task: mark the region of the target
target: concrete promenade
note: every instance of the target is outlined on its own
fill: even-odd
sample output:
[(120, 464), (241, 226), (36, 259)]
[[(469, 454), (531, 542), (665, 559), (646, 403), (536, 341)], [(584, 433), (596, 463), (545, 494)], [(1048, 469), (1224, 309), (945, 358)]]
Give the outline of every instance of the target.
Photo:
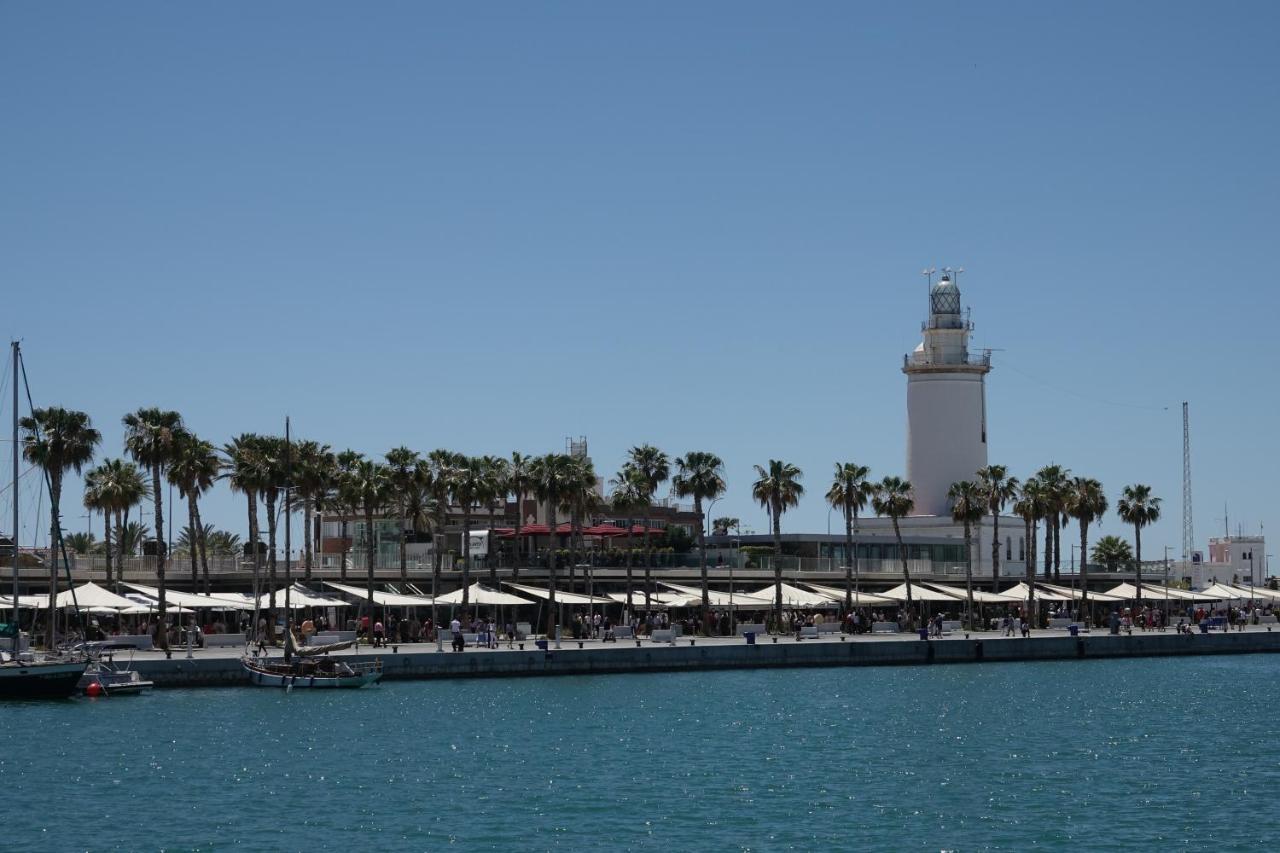
[[(660, 672), (752, 668), (911, 665), (1133, 657), (1280, 652), (1280, 631), (1254, 626), (1242, 632), (1179, 634), (1172, 629), (1113, 636), (1104, 631), (1072, 637), (1059, 630), (1037, 630), (1030, 638), (1004, 637), (998, 632), (955, 633), (942, 639), (922, 641), (915, 635), (861, 635), (796, 641), (793, 636), (763, 637), (753, 646), (739, 638), (679, 639), (676, 645), (633, 641), (612, 642), (563, 640), (558, 650), (552, 641), (545, 652), (526, 640), (523, 649), (502, 647), (496, 650), (469, 648), (465, 652), (437, 651), (435, 644), (401, 644), (394, 648), (375, 649), (366, 646), (337, 653), (340, 657), (383, 658), (384, 680), (470, 678)], [(169, 660), (159, 651), (134, 653), (132, 667), (161, 687), (248, 685), (240, 663), (240, 649), (195, 650), (189, 660), (185, 648), (175, 647)], [(128, 653), (117, 653), (117, 663), (128, 661)]]

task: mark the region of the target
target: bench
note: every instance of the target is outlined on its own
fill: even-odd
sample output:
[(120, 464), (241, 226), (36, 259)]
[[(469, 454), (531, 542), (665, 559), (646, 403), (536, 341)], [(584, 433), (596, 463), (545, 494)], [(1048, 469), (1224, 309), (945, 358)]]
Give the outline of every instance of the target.
[(962, 630), (962, 622), (958, 620), (944, 620), (942, 623), (942, 629), (944, 633), (954, 632)]
[(659, 629), (652, 631), (650, 637), (651, 643), (660, 643), (673, 644), (676, 636), (671, 629)]
[(1258, 616), (1258, 624), (1277, 624), (1277, 616), (1274, 614), (1263, 614)]
[(246, 639), (243, 634), (235, 633), (225, 633), (221, 634), (204, 634), (204, 648), (221, 648), (242, 646), (246, 644)]
[(835, 634), (841, 632), (841, 626), (839, 622), (831, 621), (823, 622), (816, 626), (819, 634)]
[(767, 632), (765, 623), (737, 623), (737, 632), (739, 636), (745, 635), (747, 633), (753, 633), (759, 636), (764, 636)]
[(898, 623), (894, 622), (872, 622), (872, 633), (897, 633), (899, 629)]
[(802, 626), (799, 635), (801, 639), (818, 639), (819, 635), (819, 630), (818, 626)]
[(516, 640), (523, 640), (529, 637), (532, 633), (532, 628), (530, 623), (526, 622), (517, 622), (515, 626)]
[(612, 633), (615, 640), (630, 639), (634, 639), (634, 631), (631, 625), (618, 625), (611, 628)]
[(122, 634), (120, 635), (113, 635), (106, 638), (105, 642), (115, 646), (130, 646), (139, 650), (151, 650), (154, 646), (152, 637), (148, 634)]
[(313, 635), (306, 645), (322, 645), (340, 642), (354, 642), (356, 639), (356, 631), (327, 631), (325, 632), (319, 632)]
[(1050, 618), (1048, 621), (1048, 627), (1051, 629), (1068, 629), (1074, 622), (1074, 620), (1067, 618)]

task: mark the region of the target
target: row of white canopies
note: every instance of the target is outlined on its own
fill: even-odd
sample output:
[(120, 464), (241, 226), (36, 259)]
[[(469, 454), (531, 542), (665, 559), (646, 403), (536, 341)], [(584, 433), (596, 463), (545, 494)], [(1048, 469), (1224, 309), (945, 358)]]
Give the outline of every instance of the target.
[[(785, 607), (817, 609), (842, 606), (846, 596), (844, 589), (808, 583), (801, 587), (785, 583), (739, 592), (710, 589), (708, 596), (711, 608), (759, 610), (772, 609), (779, 589)], [(129, 615), (154, 613), (158, 608), (159, 589), (137, 584), (122, 584), (130, 590), (130, 597), (122, 596), (90, 582), (56, 594), (54, 608), (78, 607), (89, 612)], [(222, 610), (252, 610), (286, 606), (284, 588), (258, 597), (231, 592), (206, 595), (166, 590), (166, 609), (172, 612), (191, 612), (199, 609)], [(1280, 592), (1264, 587), (1241, 587), (1219, 583), (1199, 592), (1143, 583), (1142, 600), (1195, 602), (1280, 601)], [(523, 595), (517, 595), (473, 584), (467, 590), (467, 602), (476, 606), (529, 606), (551, 598), (549, 589), (507, 581), (506, 586)], [(676, 608), (700, 606), (703, 596), (698, 588), (662, 582), (663, 591), (646, 596), (643, 592), (632, 592), (630, 606), (641, 608)], [(968, 600), (965, 588), (942, 584), (913, 582), (910, 586), (910, 600), (948, 603)], [(287, 593), (291, 609), (350, 606), (351, 602), (337, 595), (319, 594), (296, 583)], [(1021, 603), (1031, 598), (1029, 586), (1023, 581), (996, 593), (973, 589), (973, 601), (984, 604)], [(851, 594), (856, 606), (896, 605), (908, 601), (908, 585), (904, 583), (884, 592)], [(598, 596), (560, 590), (556, 594), (556, 602), (567, 605), (628, 604), (626, 593), (614, 593)], [(431, 607), (432, 597), (375, 590), (371, 595), (375, 604), (384, 607)], [(1034, 595), (1037, 600), (1055, 602), (1079, 601), (1085, 596), (1080, 589), (1036, 581)], [(1089, 592), (1088, 600), (1100, 603), (1131, 601), (1139, 597), (1135, 584), (1123, 583), (1102, 592)], [(366, 589), (333, 582), (325, 582), (336, 593), (364, 601), (369, 596)], [(19, 596), (19, 608), (48, 609), (48, 596)], [(433, 598), (436, 605), (460, 605), (463, 601), (463, 589)], [(12, 599), (0, 596), (0, 608), (12, 608)]]

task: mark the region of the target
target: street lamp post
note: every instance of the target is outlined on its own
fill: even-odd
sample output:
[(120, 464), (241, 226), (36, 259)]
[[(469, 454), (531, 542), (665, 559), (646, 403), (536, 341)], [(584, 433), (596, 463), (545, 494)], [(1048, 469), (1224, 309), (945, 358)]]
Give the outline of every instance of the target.
[(740, 557), (740, 540), (736, 538), (733, 540), (735, 553), (734, 558), (729, 565), (729, 580), (730, 584), (729, 593), (729, 604), (731, 623), (731, 636), (736, 636), (736, 611), (733, 598), (734, 590), (734, 567)]
[(1167, 627), (1170, 613), (1169, 596), (1169, 547), (1167, 544), (1164, 548), (1164, 576), (1165, 598), (1165, 618), (1164, 623)]
[(704, 513), (703, 524), (705, 535), (711, 535), (711, 529), (712, 509), (716, 503), (720, 501), (723, 497), (718, 497), (710, 501)]

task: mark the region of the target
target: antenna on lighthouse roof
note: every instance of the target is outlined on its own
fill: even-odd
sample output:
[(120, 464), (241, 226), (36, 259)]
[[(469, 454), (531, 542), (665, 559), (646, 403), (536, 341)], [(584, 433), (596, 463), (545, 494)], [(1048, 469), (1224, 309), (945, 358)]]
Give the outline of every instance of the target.
[(928, 303), (928, 299), (931, 294), (932, 286), (932, 277), (938, 270), (934, 267), (930, 267), (923, 270), (921, 274), (926, 277), (926, 293), (927, 305)]

